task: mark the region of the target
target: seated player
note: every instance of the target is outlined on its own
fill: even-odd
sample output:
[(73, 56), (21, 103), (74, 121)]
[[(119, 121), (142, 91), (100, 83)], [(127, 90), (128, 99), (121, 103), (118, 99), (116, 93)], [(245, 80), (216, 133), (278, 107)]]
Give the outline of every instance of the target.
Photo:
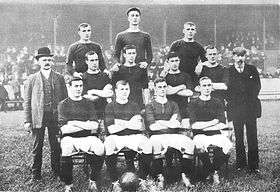
[(102, 142), (98, 137), (98, 125), (96, 113), (94, 107), (90, 101), (82, 97), (83, 83), (82, 79), (78, 77), (74, 77), (69, 83), (69, 97), (59, 103), (58, 108), (58, 119), (62, 135), (61, 144), (61, 181), (65, 182), (66, 186), (65, 187), (65, 192), (71, 192), (73, 185), (73, 177), (72, 173), (73, 167), (71, 156), (81, 151), (87, 153), (86, 157), (91, 169), (89, 185), (89, 191), (97, 191), (96, 181), (100, 176), (100, 174), (104, 160), (104, 146)]
[[(169, 101), (166, 97), (167, 85), (164, 79), (156, 79), (154, 83), (155, 89), (155, 100), (146, 106), (146, 118), (152, 135), (150, 139), (153, 145), (153, 150), (155, 158), (152, 168), (153, 176), (158, 179), (157, 187), (161, 188), (164, 186), (163, 167), (163, 160), (161, 155), (165, 155), (167, 167), (169, 169), (172, 165), (173, 155), (173, 151), (179, 152), (180, 159), (182, 180), (186, 187), (187, 188), (191, 187), (190, 179), (193, 168), (193, 161), (194, 145), (191, 139), (182, 133), (180, 112), (177, 104), (173, 101)], [(157, 158), (159, 154), (161, 157)]]
[(140, 67), (135, 61), (137, 53), (136, 51), (136, 47), (133, 45), (126, 45), (123, 50), (124, 61), (125, 60), (124, 64), (119, 67), (116, 67), (115, 71), (112, 76), (112, 80), (113, 84), (120, 80), (125, 80), (129, 82), (131, 93), (130, 91), (129, 100), (130, 100), (136, 103), (140, 108), (144, 108), (143, 101), (143, 96), (142, 90), (146, 88), (148, 83), (146, 70)]
[(113, 95), (112, 86), (110, 83), (111, 81), (107, 74), (101, 71), (99, 67), (99, 57), (97, 53), (93, 51), (90, 51), (86, 53), (85, 58), (85, 63), (86, 63), (88, 67), (87, 71), (83, 74), (84, 90), (83, 88), (84, 97), (92, 101), (94, 101), (94, 105), (97, 112), (97, 116), (99, 120), (104, 118), (105, 107), (107, 103), (106, 98), (110, 99)]
[[(202, 161), (204, 165), (209, 174), (213, 174), (213, 178), (214, 184), (220, 184), (218, 172), (220, 167), (224, 162), (225, 158), (225, 154), (228, 154), (232, 146), (232, 144), (228, 138), (222, 134), (220, 130), (226, 127), (225, 123), (224, 106), (222, 102), (218, 99), (211, 96), (212, 86), (212, 82), (210, 78), (206, 77), (202, 77), (199, 81), (200, 85), (200, 89), (201, 95), (197, 98), (191, 101), (189, 106), (190, 120), (191, 127), (195, 136), (194, 135), (193, 141), (198, 149), (202, 152)], [(215, 146), (214, 157), (213, 162), (211, 162), (208, 156), (208, 150), (212, 147), (210, 146)]]
[(123, 80), (119, 80), (121, 81), (117, 81), (115, 88), (116, 99), (112, 102), (107, 105), (105, 109), (105, 124), (108, 130), (109, 134), (106, 138), (104, 143), (106, 152), (106, 162), (107, 168), (109, 172), (111, 180), (115, 189), (119, 186), (116, 166), (117, 160), (117, 155), (122, 149), (127, 148), (131, 150), (124, 152), (128, 171), (135, 172), (134, 161), (135, 156), (138, 152), (139, 156), (139, 177), (144, 180), (149, 173), (149, 171), (152, 158), (152, 146), (148, 138), (143, 135), (142, 133), (144, 129), (140, 113), (140, 109), (138, 105), (128, 99), (130, 92), (130, 86), (128, 82)]
[(182, 120), (182, 127), (185, 128), (189, 128), (189, 115), (187, 110), (189, 101), (188, 102), (189, 97), (193, 95), (193, 92), (191, 91), (192, 87), (192, 83), (191, 78), (188, 74), (180, 71), (179, 68), (180, 60), (178, 54), (174, 52), (170, 52), (167, 56), (167, 61), (170, 68), (165, 78), (168, 86), (167, 89), (167, 96), (168, 100), (175, 101), (178, 105)]

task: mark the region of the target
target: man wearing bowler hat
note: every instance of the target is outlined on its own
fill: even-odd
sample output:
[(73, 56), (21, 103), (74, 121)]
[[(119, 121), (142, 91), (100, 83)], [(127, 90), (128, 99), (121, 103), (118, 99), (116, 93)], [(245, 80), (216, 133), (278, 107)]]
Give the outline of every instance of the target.
[(37, 181), (42, 179), (41, 175), (42, 157), (42, 151), (44, 139), (45, 129), (47, 126), (51, 153), (51, 167), (53, 172), (53, 176), (57, 177), (59, 174), (59, 170), (60, 148), (56, 136), (58, 135), (57, 118), (57, 107), (58, 103), (67, 97), (67, 91), (65, 83), (63, 76), (56, 72), (52, 70), (52, 65), (54, 64), (53, 55), (48, 47), (43, 47), (38, 50), (38, 52), (35, 57), (38, 62), (40, 66), (40, 71), (30, 76), (25, 86), (24, 103), (25, 121), (24, 126), (27, 130), (31, 132), (34, 140), (33, 148), (32, 152), (33, 156), (33, 163), (32, 167), (33, 181)]
[[(259, 93), (261, 88), (261, 84), (258, 71), (255, 66), (246, 64), (245, 62), (246, 54), (246, 50), (241, 47), (237, 47), (233, 49), (233, 54), (234, 64), (229, 69), (229, 77), (227, 85), (228, 89), (227, 94), (227, 108), (229, 120), (232, 120), (234, 128), (236, 140), (236, 165), (238, 170), (245, 168), (248, 164), (248, 168), (251, 173), (259, 173), (259, 158), (258, 151), (257, 128), (257, 120), (261, 115), (261, 104), (258, 98)], [(244, 126), (246, 126), (246, 132), (248, 147), (248, 162), (246, 159), (246, 155), (244, 143)]]

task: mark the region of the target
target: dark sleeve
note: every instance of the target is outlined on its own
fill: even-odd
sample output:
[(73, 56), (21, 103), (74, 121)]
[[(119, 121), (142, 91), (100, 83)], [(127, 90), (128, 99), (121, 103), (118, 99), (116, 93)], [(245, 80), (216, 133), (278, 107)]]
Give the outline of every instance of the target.
[(104, 74), (104, 81), (106, 85), (108, 84), (112, 84), (111, 80), (107, 74)]
[(105, 61), (103, 55), (102, 49), (100, 45), (98, 45), (97, 50), (99, 61), (99, 67), (102, 72), (104, 69), (106, 69)]
[(146, 115), (146, 119), (149, 125), (153, 124), (154, 122), (155, 124), (155, 120), (153, 106), (151, 102), (150, 104), (146, 105), (145, 110)]
[(107, 104), (107, 105), (105, 109), (105, 126), (109, 126), (113, 124), (114, 124), (114, 109), (112, 103), (111, 103)]
[(177, 42), (176, 41), (172, 43), (170, 48), (170, 52), (176, 52), (177, 50)]
[(194, 88), (193, 83), (191, 77), (187, 74), (185, 74), (185, 84), (187, 88), (188, 89), (193, 90)]
[(66, 60), (66, 69), (69, 74), (74, 75), (72, 74), (76, 71), (75, 70), (73, 67), (74, 55), (75, 45), (71, 45), (68, 50)]
[(258, 71), (257, 71), (256, 67), (251, 65), (252, 71), (252, 81), (249, 82), (252, 82), (253, 85), (251, 89), (252, 90), (251, 93), (253, 97), (257, 98), (261, 89), (261, 83)]
[(86, 103), (86, 107), (88, 107), (88, 113), (89, 115), (88, 120), (91, 121), (98, 121), (98, 119), (96, 113), (94, 102), (92, 102), (88, 100), (85, 101), (87, 101)]
[(65, 107), (64, 102), (60, 102), (58, 105), (58, 124), (59, 128), (66, 124), (67, 124), (68, 120), (66, 112), (67, 112), (67, 109)]
[(82, 95), (83, 95), (87, 94), (88, 88), (88, 83), (86, 74), (84, 73), (82, 77), (83, 81), (83, 90)]
[(147, 70), (145, 69), (141, 69), (141, 73), (142, 75), (141, 76), (142, 88), (145, 88), (143, 89), (148, 88), (148, 84), (149, 80), (148, 79)]
[(61, 88), (62, 96), (61, 100), (63, 100), (67, 98), (68, 97), (68, 93), (65, 81), (64, 77), (61, 75), (60, 74), (60, 78)]
[(204, 48), (200, 45), (200, 60), (203, 62), (207, 61), (208, 59), (207, 60), (205, 53), (206, 55), (206, 52)]
[(177, 103), (176, 102), (172, 102), (173, 111), (173, 115), (176, 114), (177, 114), (177, 119), (180, 123), (182, 119), (181, 118), (180, 111)]
[(141, 111), (139, 105), (135, 103), (133, 105), (133, 112), (134, 116), (137, 115), (141, 115)]
[(216, 118), (220, 121), (218, 122), (226, 123), (225, 113), (225, 109), (224, 106), (220, 100), (215, 100), (216, 102), (215, 108), (214, 108), (216, 111)]
[(123, 43), (122, 38), (120, 34), (118, 34), (116, 38), (115, 48), (114, 55), (115, 60), (120, 63), (121, 52), (123, 47)]
[(33, 85), (31, 76), (27, 81), (25, 84), (24, 89), (24, 104), (23, 102), (24, 109), (25, 119), (25, 123), (32, 123), (32, 116), (31, 107), (32, 91), (33, 88), (32, 83)]
[(229, 79), (229, 70), (227, 68), (223, 67), (223, 77), (222, 82), (226, 84), (227, 85), (228, 85)]
[(153, 56), (152, 50), (151, 39), (150, 35), (147, 35), (146, 38), (146, 52), (147, 56), (146, 54), (147, 58), (147, 61), (146, 61), (150, 66)]
[(189, 116), (190, 120), (190, 123), (191, 125), (197, 121), (196, 112), (195, 108), (196, 110), (195, 102), (194, 101), (191, 101), (188, 107)]

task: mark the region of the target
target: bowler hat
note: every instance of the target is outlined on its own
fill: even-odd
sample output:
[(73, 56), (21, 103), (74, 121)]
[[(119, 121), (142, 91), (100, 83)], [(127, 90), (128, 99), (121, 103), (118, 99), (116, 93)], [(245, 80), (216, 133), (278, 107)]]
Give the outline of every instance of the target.
[(241, 47), (237, 47), (233, 49), (233, 55), (242, 56), (244, 56), (246, 53), (247, 52), (245, 48)]
[(53, 55), (48, 47), (41, 47), (43, 48), (39, 48), (37, 53), (35, 57), (37, 60), (41, 57), (48, 56), (48, 57), (52, 57)]

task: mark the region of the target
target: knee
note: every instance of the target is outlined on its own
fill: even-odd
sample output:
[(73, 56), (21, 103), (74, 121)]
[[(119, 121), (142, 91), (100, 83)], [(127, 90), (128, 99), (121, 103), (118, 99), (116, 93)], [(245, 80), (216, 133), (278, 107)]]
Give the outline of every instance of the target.
[(91, 148), (93, 148), (95, 149), (91, 151), (94, 151), (95, 155), (99, 156), (103, 156), (105, 152), (105, 148), (103, 143), (100, 141), (102, 140), (98, 140), (96, 143), (91, 146)]
[(62, 139), (61, 142), (61, 148), (62, 156), (71, 156), (74, 151), (74, 149), (75, 149), (70, 137), (66, 137)]
[(153, 146), (151, 142), (148, 138), (142, 138), (144, 139), (140, 142), (139, 146), (140, 150), (141, 151), (145, 154), (151, 154), (153, 151)]
[(109, 137), (106, 138), (104, 143), (105, 151), (106, 155), (111, 155), (115, 153), (116, 150), (117, 152), (116, 144), (114, 140), (114, 139), (109, 136)]

